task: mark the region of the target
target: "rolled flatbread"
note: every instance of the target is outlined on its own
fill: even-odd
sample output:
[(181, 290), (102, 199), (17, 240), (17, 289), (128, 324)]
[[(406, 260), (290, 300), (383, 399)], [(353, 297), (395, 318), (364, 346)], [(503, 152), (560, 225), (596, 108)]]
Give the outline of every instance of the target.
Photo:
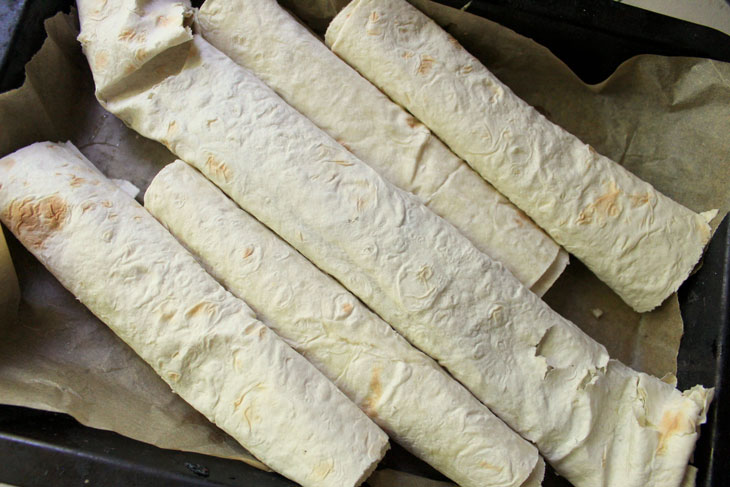
[(182, 161), (176, 161), (163, 169), (152, 181), (145, 195), (145, 207), (179, 239), (228, 290), (251, 306), (259, 318), (328, 377), (396, 441), (463, 487), (512, 486), (539, 486), (545, 466), (535, 448), (517, 435), (432, 360), (412, 346), (336, 281), (322, 272), (262, 224), (242, 210), (201, 174)]
[(424, 123), (456, 153), (528, 215), (561, 245), (579, 259), (636, 311), (646, 312), (661, 304), (687, 277), (699, 259), (710, 236), (708, 221), (714, 214), (700, 215), (680, 205), (548, 120), (519, 98), (434, 22), (403, 0), (354, 0), (333, 19), (325, 39), (332, 50)]
[(429, 208), (455, 226), (481, 251), (501, 262), (524, 284), (541, 296), (560, 275), (567, 263), (567, 254), (526, 216), (455, 155), (425, 127), (335, 55), (318, 39), (273, 0), (206, 0), (196, 17), (201, 35), (213, 45), (260, 78), (286, 101), (392, 183), (414, 194)]
[[(577, 486), (656, 487), (675, 486), (683, 476), (710, 394), (700, 387), (682, 393), (672, 386), (609, 359), (605, 349), (543, 303), (500, 264), (479, 251), (459, 232), (412, 196), (389, 183), (273, 93), (265, 84), (196, 35), (192, 43), (173, 48), (146, 69), (147, 79), (131, 92), (105, 101), (106, 107), (143, 135), (164, 143), (179, 157), (193, 165), (247, 211), (340, 282), (417, 347), (435, 359), (513, 429), (536, 444), (548, 461)], [(164, 63), (176, 66), (165, 70)]]
[(357, 486), (370, 474), (389, 446), (386, 435), (313, 366), (258, 320), (247, 305), (227, 292), (196, 261), (143, 207), (93, 168), (71, 144), (35, 143), (0, 160), (0, 218), (9, 229), (72, 293), (150, 365), (174, 391), (270, 467), (304, 486)]
[[(184, 160), (197, 168), (250, 214), (276, 232), (320, 268), (337, 279), (406, 338), (437, 361), (519, 434), (536, 444), (546, 458), (577, 486), (675, 487), (683, 476), (712, 392), (698, 386), (684, 393), (653, 377), (632, 370), (608, 357), (605, 349), (551, 309), (501, 265), (476, 249), (461, 233), (410, 195), (390, 184), (280, 98), (260, 80), (196, 35), (191, 42), (169, 48), (127, 79), (128, 88), (114, 96), (100, 97), (106, 107), (138, 132), (163, 143)], [(81, 18), (82, 30), (105, 27)]]

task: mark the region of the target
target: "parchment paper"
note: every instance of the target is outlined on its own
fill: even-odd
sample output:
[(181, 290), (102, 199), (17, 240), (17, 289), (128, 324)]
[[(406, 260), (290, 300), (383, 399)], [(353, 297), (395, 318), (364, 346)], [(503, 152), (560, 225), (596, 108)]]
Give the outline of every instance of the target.
[(0, 229), (0, 328), (0, 334), (14, 325), (16, 317), (20, 294), (17, 279), (12, 261), (7, 246), (2, 229)]
[[(438, 21), (520, 95), (556, 122), (621, 163), (675, 199), (697, 211), (719, 207), (721, 216), (712, 223), (716, 226), (730, 206), (728, 179), (730, 152), (730, 65), (708, 60), (643, 56), (626, 61), (605, 83), (587, 87), (545, 48), (487, 20), (422, 0), (412, 2)], [(237, 445), (183, 402), (135, 355), (58, 284), (28, 253), (10, 242), (23, 293), (17, 325), (2, 332), (4, 340), (0, 340), (0, 402), (66, 412), (88, 425), (108, 429), (155, 445), (253, 461)], [(0, 96), (0, 156), (39, 140), (71, 140), (110, 177), (129, 180), (144, 191), (160, 167), (175, 159), (163, 146), (140, 137), (102, 110), (94, 98), (90, 74), (75, 38), (76, 21), (60, 14), (46, 23), (50, 39), (29, 65), (25, 87)], [(675, 295), (656, 311), (642, 315), (635, 313), (575, 259), (545, 298), (549, 304), (607, 346), (611, 355), (638, 369), (660, 376), (676, 371), (676, 356), (683, 327)], [(322, 33), (333, 15), (347, 0), (287, 0), (282, 3), (309, 22), (314, 31)], [(382, 472), (372, 478), (371, 486), (408, 485), (401, 474)], [(429, 483), (415, 483), (418, 487), (429, 487)]]

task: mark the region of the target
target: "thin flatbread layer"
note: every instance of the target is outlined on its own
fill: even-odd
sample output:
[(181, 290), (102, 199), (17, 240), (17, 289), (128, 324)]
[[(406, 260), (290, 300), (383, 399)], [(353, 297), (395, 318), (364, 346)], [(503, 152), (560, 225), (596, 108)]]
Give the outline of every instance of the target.
[(637, 312), (650, 311), (664, 301), (687, 277), (697, 263), (711, 235), (706, 215), (697, 214), (657, 191), (651, 186), (553, 123), (520, 99), (433, 21), (403, 0), (355, 0), (339, 13), (327, 31), (326, 41), (333, 51), (424, 123), (455, 152), (566, 249), (578, 258)]
[(333, 53), (318, 39), (273, 0), (207, 0), (196, 15), (197, 26), (206, 40), (262, 80), (286, 101), (393, 184), (414, 194), (430, 209), (454, 225), (481, 251), (501, 262), (524, 284), (538, 294), (543, 294), (559, 276), (567, 264), (567, 254), (526, 216), (455, 155), (422, 124), (388, 98)]
[(222, 54), (197, 35), (191, 44), (171, 49), (157, 62), (175, 64), (174, 74), (151, 64), (145, 89), (106, 101), (106, 107), (143, 135), (159, 141), (206, 176), (249, 213), (277, 233), (321, 269), (333, 276), (408, 340), (435, 359), (513, 429), (533, 442), (558, 471), (579, 486), (612, 485), (623, 487), (672, 486), (683, 477), (710, 394), (700, 387), (685, 392), (609, 359), (604, 348), (541, 301), (500, 264), (477, 250), (462, 234), (407, 193), (390, 184), (281, 99), (252, 74)]
[(135, 0), (93, 1), (86, 0), (76, 2), (79, 10), (79, 15), (87, 25), (98, 24), (105, 28), (88, 29), (78, 38), (91, 65), (97, 94), (113, 92), (119, 83), (142, 67), (145, 63), (170, 47), (189, 41), (193, 35), (187, 26), (191, 21), (193, 12), (188, 1), (148, 0)]
[(304, 486), (357, 486), (373, 470), (389, 445), (386, 435), (313, 366), (258, 320), (244, 303), (227, 292), (197, 262), (145, 209), (94, 168), (71, 144), (35, 143), (0, 160), (0, 219), (57, 279), (150, 365), (175, 392), (269, 466)]
[(535, 448), (516, 434), (431, 359), (412, 346), (336, 281), (325, 274), (254, 218), (242, 210), (201, 174), (182, 161), (176, 161), (163, 169), (151, 183), (145, 195), (145, 207), (173, 233), (226, 288), (253, 308), (258, 317), (329, 378), (396, 441), (463, 487), (512, 486), (540, 486), (544, 465)]
[(700, 387), (683, 393), (662, 382), (609, 359), (604, 348), (542, 302), (501, 265), (476, 249), (463, 235), (408, 194), (388, 183), (283, 101), (255, 77), (196, 35), (192, 44), (169, 50), (164, 61), (178, 66), (173, 75), (150, 65), (148, 88), (106, 102), (106, 107), (143, 135), (165, 143), (177, 156), (194, 165), (249, 213), (268, 226), (319, 267), (337, 279), (416, 346), (434, 358), (512, 428), (534, 443), (557, 470), (578, 485), (672, 486), (683, 477), (710, 394)]

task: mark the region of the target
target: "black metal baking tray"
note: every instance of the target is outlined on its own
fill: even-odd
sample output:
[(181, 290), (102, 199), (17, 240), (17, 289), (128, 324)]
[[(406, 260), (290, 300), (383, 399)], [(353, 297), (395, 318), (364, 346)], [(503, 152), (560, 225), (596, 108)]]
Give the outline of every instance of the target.
[[(109, 432), (84, 427), (67, 415), (0, 405), (0, 481), (23, 487), (87, 485), (115, 486), (226, 486), (287, 487), (296, 485), (276, 474), (260, 471), (239, 462), (190, 453), (164, 450)], [(730, 38), (715, 30), (626, 6), (611, 0), (439, 0), (444, 4), (460, 8), (469, 3), (467, 11), (486, 17), (534, 39), (550, 49), (585, 81), (591, 83), (603, 80), (623, 61), (636, 54), (688, 55), (730, 61)], [(730, 234), (726, 217), (710, 243), (701, 268), (680, 288), (679, 295), (685, 330), (678, 361), (679, 386), (687, 387), (697, 383), (716, 387), (716, 394), (695, 453), (694, 463), (699, 468), (697, 487), (724, 487), (730, 484), (730, 467), (726, 461), (730, 456), (730, 358), (728, 348), (730, 307)], [(61, 10), (68, 11), (72, 2), (68, 0), (13, 0), (0, 3), (0, 92), (20, 86), (23, 80), (23, 66), (40, 47), (44, 37), (42, 21)], [(435, 479), (444, 479), (434, 470), (394, 445), (379, 468), (393, 468)], [(8, 241), (14, 260), (32, 258), (11, 235)], [(562, 487), (569, 484), (552, 473), (547, 473), (546, 487)]]

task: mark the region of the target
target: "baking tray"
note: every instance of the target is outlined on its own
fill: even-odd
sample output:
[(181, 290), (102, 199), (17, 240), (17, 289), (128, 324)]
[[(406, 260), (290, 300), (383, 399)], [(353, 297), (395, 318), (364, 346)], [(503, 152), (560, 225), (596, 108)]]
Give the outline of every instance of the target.
[[(225, 486), (288, 487), (296, 485), (274, 473), (263, 472), (240, 462), (197, 454), (160, 449), (110, 432), (84, 427), (68, 415), (0, 405), (0, 481), (24, 487), (82, 485), (125, 486)], [(587, 83), (601, 82), (623, 61), (634, 55), (643, 53), (708, 57), (730, 62), (730, 38), (715, 30), (630, 7), (611, 0), (474, 0), (468, 4), (468, 11), (495, 21), (533, 39), (549, 48)], [(730, 457), (730, 359), (728, 352), (730, 305), (730, 235), (726, 217), (711, 241), (700, 269), (683, 284), (678, 293), (685, 329), (678, 360), (679, 387), (688, 387), (697, 383), (716, 387), (716, 398), (713, 402), (696, 449), (694, 463), (698, 468), (697, 487), (724, 487), (730, 484), (730, 467), (725, 460)], [(0, 4), (0, 92), (20, 86), (23, 81), (23, 66), (41, 46), (44, 38), (43, 20), (62, 10), (69, 11), (70, 0), (15, 0)], [(437, 472), (394, 444), (379, 468), (393, 468), (435, 479), (445, 479)], [(8, 236), (11, 254), (17, 263), (34, 259), (12, 236)], [(543, 484), (547, 487), (565, 487), (568, 483), (549, 471)], [(461, 9), (467, 0), (443, 0), (438, 2)]]

